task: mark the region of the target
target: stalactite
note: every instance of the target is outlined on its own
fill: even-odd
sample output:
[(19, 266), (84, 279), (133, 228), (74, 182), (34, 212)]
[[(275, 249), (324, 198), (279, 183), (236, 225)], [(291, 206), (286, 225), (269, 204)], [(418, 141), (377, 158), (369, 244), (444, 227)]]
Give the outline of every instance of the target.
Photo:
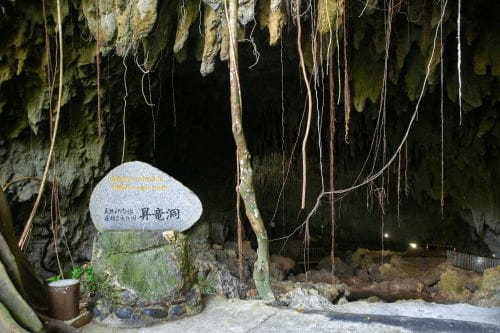
[(202, 61), (200, 71), (201, 75), (205, 76), (213, 72), (214, 70), (216, 56), (218, 55), (221, 48), (221, 34), (220, 32), (222, 23), (219, 14), (209, 6), (205, 6), (204, 24), (204, 28), (203, 33), (204, 39)]

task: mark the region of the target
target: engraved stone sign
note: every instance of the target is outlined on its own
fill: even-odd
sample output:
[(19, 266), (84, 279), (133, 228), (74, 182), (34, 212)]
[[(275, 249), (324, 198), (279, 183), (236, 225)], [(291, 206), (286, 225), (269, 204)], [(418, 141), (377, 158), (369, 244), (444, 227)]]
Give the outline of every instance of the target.
[(116, 231), (125, 230), (135, 230), (140, 231), (153, 230), (164, 231), (168, 230), (183, 231), (191, 227), (200, 217), (202, 213), (202, 206), (198, 197), (190, 190), (181, 183), (160, 170), (144, 162), (135, 161), (122, 164), (113, 169), (97, 184), (90, 198), (90, 212), (92, 220), (99, 231), (112, 230)]

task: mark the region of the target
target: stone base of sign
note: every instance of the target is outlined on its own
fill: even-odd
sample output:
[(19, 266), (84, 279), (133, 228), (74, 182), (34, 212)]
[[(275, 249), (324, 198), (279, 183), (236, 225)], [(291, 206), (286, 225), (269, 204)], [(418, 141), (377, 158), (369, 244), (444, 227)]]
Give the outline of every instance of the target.
[(94, 244), (92, 263), (97, 284), (97, 300), (94, 312), (96, 320), (110, 326), (137, 327), (147, 326), (160, 321), (176, 319), (188, 315), (199, 313), (202, 309), (201, 294), (200, 289), (197, 285), (197, 278), (191, 254), (192, 249), (189, 235), (175, 232), (164, 235), (160, 232), (114, 231), (107, 231), (98, 234)]
[(201, 294), (198, 287), (194, 287), (182, 297), (179, 299), (175, 300), (175, 304), (171, 303), (141, 304), (142, 303), (127, 304), (126, 299), (117, 302), (105, 299), (99, 299), (94, 308), (94, 319), (103, 325), (112, 327), (135, 328), (150, 326), (163, 321), (173, 320), (200, 313), (203, 307), (201, 301)]

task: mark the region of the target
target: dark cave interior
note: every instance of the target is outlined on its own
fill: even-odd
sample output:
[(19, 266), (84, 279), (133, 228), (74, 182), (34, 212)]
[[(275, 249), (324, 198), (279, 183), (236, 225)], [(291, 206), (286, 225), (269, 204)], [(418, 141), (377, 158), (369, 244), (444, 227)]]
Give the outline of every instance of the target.
[[(169, 59), (163, 62), (152, 76), (150, 87), (155, 105), (149, 108), (139, 96), (138, 103), (127, 110), (126, 127), (129, 138), (126, 158), (146, 161), (161, 168), (191, 188), (199, 195), (204, 205), (204, 216), (212, 225), (212, 241), (234, 240), (236, 236), (235, 197), (235, 147), (231, 132), (226, 62), (218, 63), (215, 73), (205, 77), (200, 76), (194, 58), (178, 65)], [(241, 71), (245, 131), (254, 161), (258, 201), (270, 235), (272, 252), (284, 254), (293, 247), (303, 247), (304, 229), (299, 229), (285, 244), (282, 238), (290, 233), (303, 222), (321, 190), (320, 154), (318, 140), (318, 113), (321, 121), (322, 158), (324, 183), (328, 185), (328, 92), (326, 83), (320, 83), (325, 94), (316, 97), (322, 107), (315, 110), (308, 150), (310, 175), (306, 210), (300, 210), (301, 138), (296, 148), (297, 136), (303, 134), (303, 126), (299, 127), (304, 112), (305, 88), (301, 83), (297, 57), (292, 50), (262, 46), (257, 60), (252, 53), (252, 45), (245, 42), (242, 46)], [(355, 191), (338, 202), (335, 232), (337, 249), (340, 253), (362, 248), (406, 251), (411, 243), (416, 243), (420, 248), (431, 247), (443, 250), (453, 248), (480, 255), (492, 254), (473, 226), (466, 221), (469, 213), (452, 197), (445, 194), (444, 212), (441, 216), (439, 167), (441, 150), (440, 132), (439, 89), (434, 85), (424, 100), (401, 159), (398, 175), (398, 158), (384, 175), (385, 186), (379, 180), (370, 187)], [(378, 105), (370, 102), (366, 111), (354, 113), (351, 123), (351, 135), (347, 144), (344, 138), (342, 106), (337, 114), (336, 157), (337, 188), (351, 186), (368, 154), (378, 112)], [(464, 125), (459, 126), (457, 106), (445, 98), (444, 139), (445, 187), (449, 173), (456, 177), (457, 147), (474, 145), (474, 140), (487, 140), (475, 137), (481, 119), (487, 108), (466, 112)], [(386, 138), (387, 142), (387, 158), (391, 156), (402, 138), (416, 104), (400, 97), (397, 86), (391, 85), (387, 112)], [(323, 200), (320, 211), (311, 220), (311, 251), (317, 256), (328, 255), (331, 242), (331, 231), (328, 200)], [(120, 163), (123, 126), (117, 125), (113, 134), (112, 165)], [(129, 59), (130, 81), (141, 76), (134, 66), (133, 59)], [(377, 193), (382, 187), (386, 196), (382, 208), (377, 199)], [(256, 45), (265, 45), (263, 33), (255, 33)], [(251, 228), (246, 224), (247, 238), (252, 238)], [(116, 100), (123, 98), (123, 92), (114, 92)], [(141, 96), (140, 86), (135, 86), (134, 94)], [(484, 163), (495, 163), (485, 154)], [(398, 215), (398, 177), (400, 190)], [(380, 168), (380, 157), (374, 169)], [(122, 114), (115, 120), (120, 125)]]
[[(61, 195), (69, 198), (62, 202), (69, 235), (80, 260), (89, 260), (93, 233), (87, 203), (93, 186), (106, 171), (121, 163), (125, 99), (126, 161), (137, 160), (148, 162), (174, 176), (199, 195), (204, 205), (203, 219), (211, 224), (213, 243), (235, 240), (235, 147), (231, 132), (227, 62), (215, 61), (215, 72), (205, 77), (200, 76), (200, 62), (195, 56), (198, 41), (191, 37), (186, 48), (189, 52), (185, 62), (177, 63), (174, 55), (166, 51), (149, 75), (143, 76), (137, 65), (144, 58), (139, 47), (136, 56), (121, 57), (112, 52), (102, 57), (102, 101), (106, 136), (102, 144), (96, 133), (95, 65), (92, 59), (80, 65), (78, 56), (69, 55), (74, 83), (68, 105), (63, 108), (58, 153), (62, 161), (56, 172), (62, 180)], [(498, 221), (499, 184), (500, 132), (495, 91), (500, 86), (493, 68), (485, 62), (484, 73), (478, 75), (473, 63), (483, 42), (478, 36), (482, 34), (487, 38), (497, 23), (489, 3), (483, 2), (476, 6), (466, 5), (470, 17), (482, 17), (468, 31), (469, 45), (464, 46), (464, 98), (465, 102), (463, 124), (459, 125), (459, 109), (451, 91), (456, 91), (456, 43), (453, 23), (448, 21), (444, 69), (446, 81), (444, 103), (444, 209), (441, 215), (441, 131), (439, 74), (434, 72), (419, 109), (418, 120), (411, 130), (404, 152), (372, 186), (361, 188), (338, 201), (335, 227), (336, 247), (340, 252), (359, 248), (407, 250), (411, 242), (424, 249), (428, 244), (442, 249), (453, 248), (479, 255), (489, 256), (500, 251)], [(306, 209), (300, 210), (301, 164), (300, 147), (304, 130), (305, 86), (301, 77), (293, 27), (287, 28), (277, 46), (268, 47), (268, 32), (248, 24), (247, 35), (252, 31), (255, 45), (247, 41), (240, 43), (240, 68), (245, 132), (253, 160), (257, 198), (271, 241), (271, 252), (286, 254), (281, 238), (293, 232), (314, 205), (322, 183), (329, 184), (328, 86), (326, 76), (319, 80), (308, 148), (308, 185)], [(7, 162), (0, 179), (6, 184), (15, 177), (38, 174), (46, 154), (49, 123), (47, 113), (40, 110), (34, 126), (26, 115), (14, 111), (24, 107), (24, 94), (33, 86), (43, 86), (28, 72), (3, 84), (0, 97), (11, 98), (0, 123), (0, 156)], [(396, 19), (397, 32), (391, 63), (403, 61), (396, 78), (389, 81), (386, 125), (387, 159), (400, 143), (416, 104), (408, 90), (418, 91), (425, 65), (424, 25), (416, 20), (412, 24), (402, 12)], [(367, 158), (380, 106), (368, 98), (363, 112), (352, 111), (349, 140), (345, 142), (343, 104), (337, 105), (336, 164), (336, 189), (352, 186)], [(379, 76), (366, 76), (384, 57), (374, 52), (383, 33), (371, 27), (382, 25), (382, 16), (372, 15), (366, 21), (355, 19), (351, 38), (354, 42), (351, 53), (354, 95), (358, 94), (356, 82), (369, 82), (369, 86), (380, 87)], [(19, 233), (31, 209), (38, 182), (22, 181), (8, 188), (7, 195), (16, 214), (16, 228)], [(331, 241), (331, 224), (328, 200), (323, 199), (319, 210), (310, 221), (311, 247), (323, 255), (329, 252)], [(88, 27), (78, 19), (78, 9), (69, 11), (73, 24), (66, 37), (77, 54), (90, 43), (82, 37), (89, 35)], [(45, 250), (52, 247), (47, 209), (40, 213), (39, 227)], [(305, 230), (301, 229), (288, 240), (301, 248)], [(55, 271), (53, 249), (45, 260), (44, 269)], [(396, 54), (407, 37), (411, 42), (406, 54), (400, 59)], [(384, 156), (380, 153), (375, 163), (368, 161), (369, 168), (380, 170)], [(12, 20), (24, 18), (22, 12), (11, 9)], [(378, 202), (377, 195), (383, 187), (383, 205)], [(198, 24), (191, 26), (192, 36), (197, 36)], [(246, 222), (246, 238), (254, 237)], [(34, 255), (44, 257), (34, 246)]]

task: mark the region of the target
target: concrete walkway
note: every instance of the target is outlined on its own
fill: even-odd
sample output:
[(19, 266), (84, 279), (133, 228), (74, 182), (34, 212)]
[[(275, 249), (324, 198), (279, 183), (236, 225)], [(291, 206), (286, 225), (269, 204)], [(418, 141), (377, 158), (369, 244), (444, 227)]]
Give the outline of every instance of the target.
[(354, 302), (339, 306), (335, 306), (335, 312), (300, 312), (285, 308), (270, 307), (259, 301), (227, 300), (222, 298), (214, 297), (208, 299), (205, 310), (199, 315), (140, 329), (122, 329), (103, 327), (93, 322), (82, 329), (83, 333), (109, 333), (113, 332), (128, 333), (175, 333), (202, 333), (225, 332), (236, 333), (269, 332), (351, 332), (359, 333), (426, 332), (500, 333), (500, 308), (482, 308), (464, 304), (444, 305), (414, 301), (391, 303), (378, 303)]

